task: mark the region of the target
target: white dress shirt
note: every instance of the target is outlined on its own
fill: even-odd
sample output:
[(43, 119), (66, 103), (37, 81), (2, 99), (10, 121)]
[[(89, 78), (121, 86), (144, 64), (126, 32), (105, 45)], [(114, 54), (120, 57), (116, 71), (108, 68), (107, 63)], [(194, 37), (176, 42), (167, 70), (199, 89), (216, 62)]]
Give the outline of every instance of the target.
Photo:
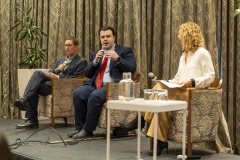
[(198, 88), (204, 88), (210, 86), (212, 82), (213, 82), (215, 77), (215, 73), (210, 53), (204, 48), (199, 47), (194, 53), (189, 53), (187, 59), (186, 63), (185, 61), (185, 57), (184, 53), (180, 58), (179, 65), (177, 73), (173, 79), (168, 81), (170, 82), (179, 84), (182, 83), (187, 80), (194, 79), (195, 81), (195, 87)]

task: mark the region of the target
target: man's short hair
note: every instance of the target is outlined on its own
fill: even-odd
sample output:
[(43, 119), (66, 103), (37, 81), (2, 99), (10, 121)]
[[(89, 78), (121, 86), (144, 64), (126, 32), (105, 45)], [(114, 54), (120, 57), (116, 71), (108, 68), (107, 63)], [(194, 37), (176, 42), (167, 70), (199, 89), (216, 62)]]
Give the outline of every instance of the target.
[(111, 30), (114, 37), (115, 35), (115, 29), (114, 31), (113, 27), (109, 26), (103, 26), (103, 27), (99, 29), (99, 36), (101, 31)]
[(79, 44), (78, 40), (74, 37), (67, 37), (66, 40), (72, 40), (74, 45), (79, 45)]

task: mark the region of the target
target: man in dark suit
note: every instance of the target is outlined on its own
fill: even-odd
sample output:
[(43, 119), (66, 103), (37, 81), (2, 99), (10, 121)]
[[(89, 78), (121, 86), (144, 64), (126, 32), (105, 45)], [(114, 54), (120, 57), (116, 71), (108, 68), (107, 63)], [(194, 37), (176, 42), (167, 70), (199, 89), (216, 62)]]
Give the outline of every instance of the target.
[(52, 79), (61, 78), (72, 78), (81, 76), (84, 72), (85, 67), (87, 66), (87, 60), (78, 55), (79, 44), (77, 39), (72, 37), (65, 39), (65, 46), (64, 44), (66, 55), (58, 59), (54, 67), (47, 73), (45, 73), (41, 71), (35, 71), (31, 77), (27, 85), (22, 98), (18, 99), (14, 102), (15, 107), (19, 108), (21, 110), (26, 110), (26, 118), (28, 118), (24, 123), (20, 124), (17, 125), (17, 128), (36, 127), (40, 126), (39, 125), (37, 117), (38, 115), (38, 109), (37, 111), (39, 96), (40, 95), (46, 96), (52, 93), (52, 85), (51, 81)]
[(100, 117), (101, 111), (103, 105), (106, 101), (106, 82), (117, 82), (121, 80), (123, 72), (130, 72), (134, 73), (136, 69), (136, 63), (133, 52), (131, 48), (125, 47), (115, 44), (115, 30), (111, 27), (107, 26), (100, 29), (99, 34), (102, 47), (101, 49), (91, 53), (90, 61), (88, 65), (85, 69), (85, 75), (90, 79), (87, 82), (74, 91), (73, 96), (73, 101), (75, 109), (75, 131), (69, 133), (68, 136), (76, 139), (81, 138), (92, 137), (95, 130)]

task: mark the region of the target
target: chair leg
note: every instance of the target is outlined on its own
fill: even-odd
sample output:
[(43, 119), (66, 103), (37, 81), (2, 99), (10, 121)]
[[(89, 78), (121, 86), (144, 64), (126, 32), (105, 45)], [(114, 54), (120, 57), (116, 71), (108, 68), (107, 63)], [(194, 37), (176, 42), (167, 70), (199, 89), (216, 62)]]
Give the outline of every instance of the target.
[(52, 117), (52, 121), (51, 126), (53, 128), (55, 128), (55, 119), (56, 118)]
[(188, 143), (187, 146), (187, 154), (188, 156), (192, 155), (192, 143)]
[(67, 117), (64, 117), (64, 121), (66, 125), (67, 123)]
[(134, 138), (138, 137), (137, 136), (137, 134), (135, 129), (133, 130)]

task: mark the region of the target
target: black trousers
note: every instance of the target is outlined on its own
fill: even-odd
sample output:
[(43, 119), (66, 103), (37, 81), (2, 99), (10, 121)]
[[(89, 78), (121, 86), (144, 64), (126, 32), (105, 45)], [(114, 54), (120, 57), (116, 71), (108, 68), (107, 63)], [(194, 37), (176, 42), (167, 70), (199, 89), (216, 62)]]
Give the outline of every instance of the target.
[(40, 71), (35, 71), (31, 77), (25, 89), (23, 97), (27, 100), (27, 105), (26, 118), (31, 118), (29, 119), (37, 118), (38, 116), (38, 107), (39, 95), (47, 96), (48, 95), (52, 93), (51, 81), (44, 72)]

